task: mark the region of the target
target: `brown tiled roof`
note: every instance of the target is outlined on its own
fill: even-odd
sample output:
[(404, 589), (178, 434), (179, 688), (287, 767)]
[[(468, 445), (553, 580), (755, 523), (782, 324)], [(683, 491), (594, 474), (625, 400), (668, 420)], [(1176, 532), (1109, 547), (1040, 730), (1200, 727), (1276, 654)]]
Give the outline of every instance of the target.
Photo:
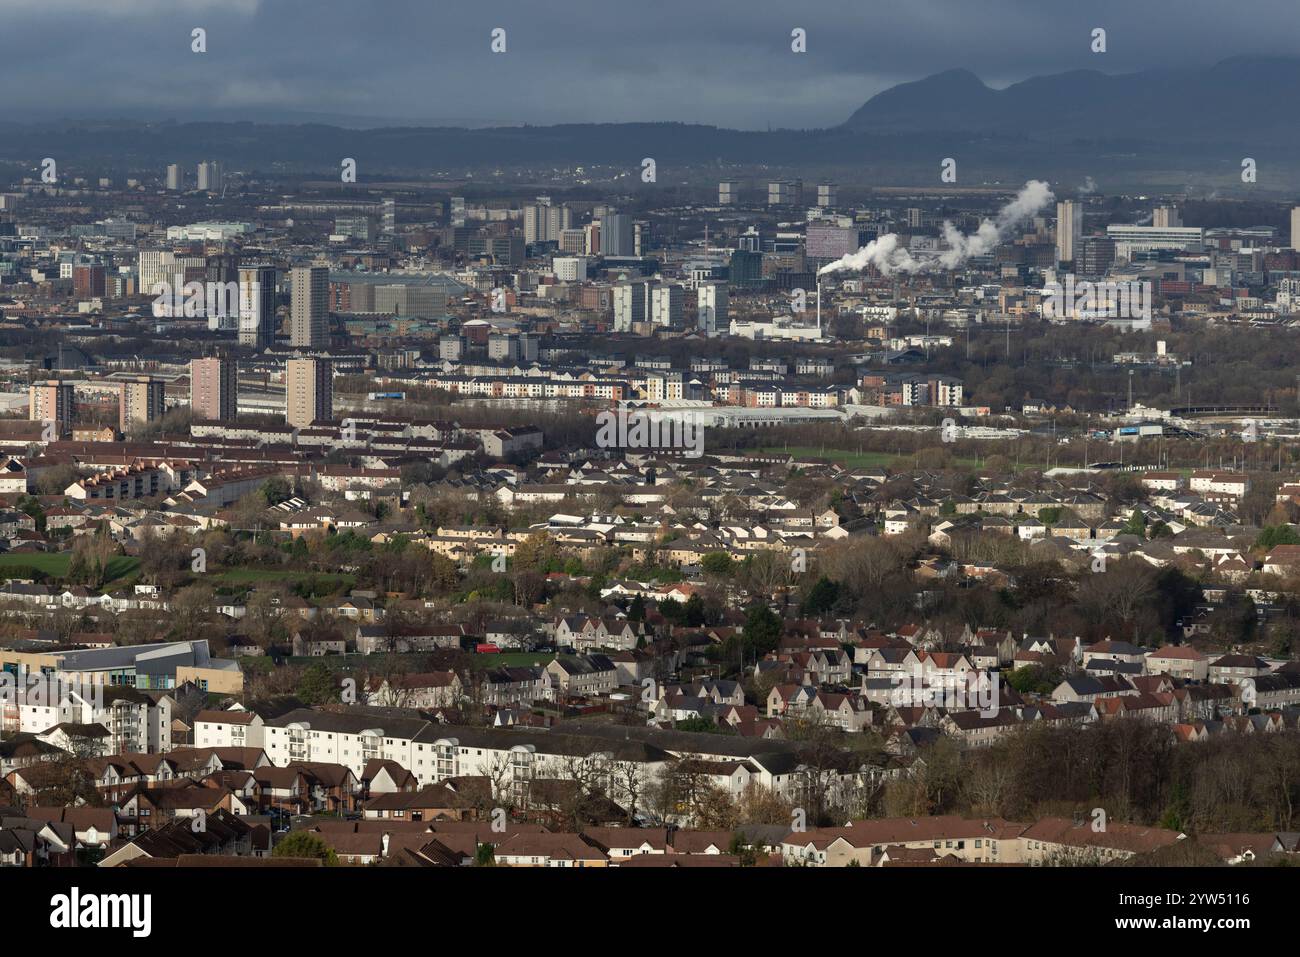
[(1173, 844), (1181, 838), (1179, 832), (1166, 829), (1108, 822), (1104, 831), (1094, 831), (1092, 820), (1078, 823), (1060, 817), (1048, 817), (1028, 827), (1022, 835), (1026, 839), (1079, 848), (1098, 847), (1117, 848), (1138, 853), (1150, 852)]
[(496, 849), (496, 856), (541, 857), (570, 860), (607, 860), (606, 854), (596, 846), (587, 842), (578, 834), (564, 833), (524, 834), (519, 833), (502, 842)]

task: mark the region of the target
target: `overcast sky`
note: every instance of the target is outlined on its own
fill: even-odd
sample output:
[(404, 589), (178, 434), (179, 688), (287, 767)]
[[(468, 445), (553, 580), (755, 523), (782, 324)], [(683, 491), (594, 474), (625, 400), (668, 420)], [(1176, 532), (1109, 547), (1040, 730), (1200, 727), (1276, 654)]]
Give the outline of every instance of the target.
[[(1189, 67), (1240, 54), (1295, 55), (1300, 49), (1300, 2), (1291, 0), (898, 0), (419, 0), (0, 0), (0, 59), (7, 81), (0, 117), (41, 111), (56, 117), (264, 118), (285, 111), (461, 125), (676, 120), (747, 129), (838, 125), (875, 92), (946, 69), (966, 67), (994, 86), (1075, 68), (1120, 73), (1154, 67)], [(1093, 27), (1107, 29), (1108, 52), (1094, 55), (1089, 48)], [(792, 53), (790, 35), (796, 26), (807, 31), (807, 53)], [(208, 53), (191, 53), (191, 30), (206, 28)], [(506, 53), (490, 52), (490, 32), (506, 29)]]

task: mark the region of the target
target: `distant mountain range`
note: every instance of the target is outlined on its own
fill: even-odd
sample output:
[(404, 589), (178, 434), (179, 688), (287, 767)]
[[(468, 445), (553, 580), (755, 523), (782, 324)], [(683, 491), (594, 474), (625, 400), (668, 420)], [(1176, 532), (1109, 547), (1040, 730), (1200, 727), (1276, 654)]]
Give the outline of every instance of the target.
[(949, 70), (915, 82), (898, 85), (871, 98), (844, 123), (847, 130), (897, 133), (931, 131), (1009, 133), (1035, 137), (1134, 138), (1183, 143), (1239, 137), (1243, 156), (1250, 155), (1256, 143), (1271, 143), (1279, 137), (1294, 143), (1299, 130), (1289, 109), (1300, 96), (1300, 58), (1259, 58), (1235, 57), (1205, 69), (1147, 71), (1113, 76), (1094, 71), (1075, 71), (1028, 79), (1001, 90), (990, 88), (968, 70)]
[[(343, 157), (357, 158), (361, 177), (582, 165), (623, 165), (638, 175), (642, 157), (656, 158), (661, 182), (701, 182), (733, 175), (738, 165), (758, 175), (828, 176), (853, 185), (938, 185), (938, 161), (948, 155), (959, 159), (959, 184), (1010, 183), (1035, 175), (1071, 187), (1092, 176), (1101, 188), (1240, 189), (1240, 159), (1253, 157), (1259, 165), (1258, 192), (1275, 194), (1300, 190), (1300, 128), (1289, 113), (1300, 94), (1300, 58), (1236, 58), (1204, 68), (1111, 76), (1088, 70), (1029, 79), (998, 91), (967, 70), (952, 70), (891, 88), (871, 98), (843, 124), (832, 129), (752, 132), (676, 123), (581, 124), (484, 128), (397, 126), (366, 129), (322, 123), (51, 121), (0, 122), (0, 160), (35, 166), (45, 155), (100, 169), (131, 170), (216, 158), (239, 170), (334, 173)], [(639, 176), (632, 175), (626, 188), (638, 188)]]

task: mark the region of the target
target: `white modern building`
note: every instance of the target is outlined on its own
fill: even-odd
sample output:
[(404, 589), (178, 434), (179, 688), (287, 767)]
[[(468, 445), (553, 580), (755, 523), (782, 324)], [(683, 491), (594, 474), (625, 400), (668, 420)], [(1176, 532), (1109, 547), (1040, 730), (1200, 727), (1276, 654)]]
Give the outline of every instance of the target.
[(1204, 246), (1204, 232), (1203, 228), (1142, 226), (1120, 224), (1107, 226), (1107, 237), (1116, 243), (1117, 253), (1127, 258), (1131, 253), (1158, 250), (1201, 252)]

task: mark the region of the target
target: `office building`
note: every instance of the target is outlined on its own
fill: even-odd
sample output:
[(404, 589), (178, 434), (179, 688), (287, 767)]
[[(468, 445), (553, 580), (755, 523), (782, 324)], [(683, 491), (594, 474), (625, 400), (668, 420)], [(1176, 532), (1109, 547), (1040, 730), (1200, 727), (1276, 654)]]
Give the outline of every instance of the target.
[(465, 341), (461, 336), (444, 335), (439, 338), (439, 358), (445, 361), (460, 362), (465, 353)]
[[(244, 676), (237, 661), (212, 657), (206, 639), (189, 641), (136, 643), (128, 645), (53, 648), (39, 655), (18, 647), (0, 649), (0, 671), (22, 678), (37, 670), (56, 676), (71, 689), (79, 685), (124, 689), (170, 690), (189, 685), (217, 694), (241, 694)], [(148, 722), (127, 710), (138, 698), (130, 696), (118, 698), (98, 720), (109, 733), (113, 747), (152, 752), (169, 750), (171, 735), (171, 711), (145, 699), (138, 702), (149, 714)], [(91, 711), (114, 699), (105, 695), (67, 696), (63, 701), (43, 702), (31, 709), (33, 718), (52, 713), (57, 723), (60, 708), (77, 707), (73, 698)]]
[(685, 320), (685, 287), (679, 284), (656, 281), (630, 281), (617, 284), (613, 287), (614, 331), (629, 331), (638, 323), (646, 322), (659, 327), (682, 328)]
[(517, 337), (504, 333), (491, 333), (488, 338), (487, 349), (488, 360), (512, 362), (517, 361), (519, 357), (518, 342)]
[(782, 182), (768, 182), (768, 206), (798, 206), (803, 204), (803, 186), (801, 180)]
[(493, 228), (486, 227), (478, 230), (468, 231), (463, 241), (464, 252), (469, 258), (479, 260), (490, 260), (493, 264), (515, 266), (522, 265), (525, 257), (525, 241), (521, 230), (514, 230), (505, 235)]
[(586, 231), (581, 228), (570, 228), (561, 230), (558, 242), (558, 250), (563, 253), (581, 256), (586, 252)]
[(644, 281), (629, 281), (613, 285), (613, 300), (614, 330), (620, 332), (632, 331), (633, 325), (647, 321), (647, 290), (648, 284)]
[(1056, 255), (1058, 262), (1066, 262), (1073, 263), (1082, 239), (1082, 210), (1080, 204), (1075, 201), (1068, 200), (1057, 203)]
[(554, 273), (558, 281), (571, 283), (586, 281), (591, 261), (586, 256), (556, 256), (552, 262)]
[(1183, 225), (1180, 212), (1176, 207), (1170, 206), (1155, 207), (1152, 226), (1159, 228), (1181, 227)]
[(409, 317), (438, 318), (445, 313), (447, 305), (447, 293), (444, 287), (412, 283), (376, 285), (372, 287), (374, 298), (374, 312)]
[(137, 376), (120, 384), (119, 419), (119, 430), (128, 433), (139, 427), (153, 422), (162, 417), (165, 410), (165, 383), (161, 380), (146, 376)]
[(102, 265), (96, 264), (74, 265), (72, 272), (74, 296), (80, 299), (106, 295), (106, 268)]
[(184, 182), (182, 167), (178, 164), (172, 164), (167, 167), (166, 178), (166, 189), (169, 191), (179, 191), (183, 190)]
[(727, 182), (720, 182), (718, 188), (718, 201), (719, 205), (736, 205), (739, 201), (739, 194), (740, 188), (737, 182), (725, 181)]
[(489, 360), (511, 362), (535, 362), (538, 357), (539, 344), (536, 335), (524, 334), (492, 333), (488, 335), (487, 354)]
[(141, 250), (138, 255), (138, 263), (137, 268), (139, 280), (138, 287), (142, 294), (154, 295), (155, 286), (160, 283), (172, 284), (175, 265), (175, 256), (173, 252), (160, 250)]
[(703, 282), (697, 286), (697, 329), (708, 337), (715, 337), (722, 331), (729, 328), (728, 304), (728, 289), (725, 283), (715, 282)]
[(238, 283), (240, 267), (240, 260), (238, 254), (228, 254), (211, 255), (206, 257), (205, 268), (205, 282), (212, 283), (228, 284), (233, 285)]
[(197, 171), (197, 188), (201, 191), (216, 193), (222, 192), (224, 181), (224, 171), (222, 163), (218, 161), (206, 161), (198, 164)]
[(237, 417), (237, 362), (232, 358), (218, 357), (191, 360), (191, 375), (190, 398), (193, 420), (234, 422)]
[(354, 213), (335, 216), (334, 235), (354, 239), (367, 243), (371, 242), (377, 237), (377, 231), (375, 217), (371, 215)]
[(649, 286), (649, 319), (653, 326), (677, 329), (681, 328), (684, 322), (684, 287), (676, 284), (664, 283), (654, 283)]
[(728, 269), (728, 281), (731, 288), (748, 289), (757, 289), (763, 287), (766, 281), (763, 275), (763, 256), (761, 252), (739, 249), (732, 253)]
[(630, 257), (635, 255), (635, 245), (633, 221), (628, 214), (609, 213), (600, 219), (599, 252), (606, 257)]
[(1109, 225), (1107, 229), (1107, 237), (1116, 242), (1117, 254), (1120, 258), (1130, 258), (1133, 253), (1163, 250), (1201, 252), (1204, 246), (1204, 230), (1200, 228), (1121, 225)]
[(326, 266), (301, 266), (292, 268), (291, 279), (290, 345), (296, 348), (319, 348), (329, 345), (328, 319), (329, 271)]
[(820, 207), (835, 207), (838, 203), (838, 188), (836, 184), (830, 183), (825, 183), (817, 185), (817, 205)]
[(236, 333), (239, 327), (239, 285), (240, 263), (238, 254), (220, 254), (207, 257), (205, 266), (206, 312), (209, 330)]
[(1105, 275), (1115, 261), (1116, 245), (1114, 241), (1106, 237), (1094, 237), (1090, 236), (1082, 240), (1081, 252), (1075, 262), (1075, 271), (1077, 275), (1089, 278), (1097, 278)]
[(54, 423), (60, 434), (70, 425), (75, 409), (75, 397), (74, 388), (71, 383), (60, 380), (48, 380), (41, 382), (34, 382), (29, 389), (29, 420)]
[(276, 327), (276, 267), (265, 265), (253, 265), (239, 268), (239, 344), (261, 351), (273, 344)]
[(286, 361), (286, 423), (296, 428), (304, 428), (318, 422), (329, 422), (332, 418), (332, 364), (327, 360), (311, 358), (297, 358)]
[(859, 231), (853, 228), (840, 226), (828, 223), (813, 223), (806, 226), (805, 249), (808, 259), (823, 264), (840, 258), (856, 251), (861, 244)]
[(562, 231), (572, 228), (572, 215), (570, 207), (566, 205), (556, 206), (550, 205), (549, 202), (526, 205), (523, 211), (525, 244), (530, 245), (541, 242), (559, 242)]

